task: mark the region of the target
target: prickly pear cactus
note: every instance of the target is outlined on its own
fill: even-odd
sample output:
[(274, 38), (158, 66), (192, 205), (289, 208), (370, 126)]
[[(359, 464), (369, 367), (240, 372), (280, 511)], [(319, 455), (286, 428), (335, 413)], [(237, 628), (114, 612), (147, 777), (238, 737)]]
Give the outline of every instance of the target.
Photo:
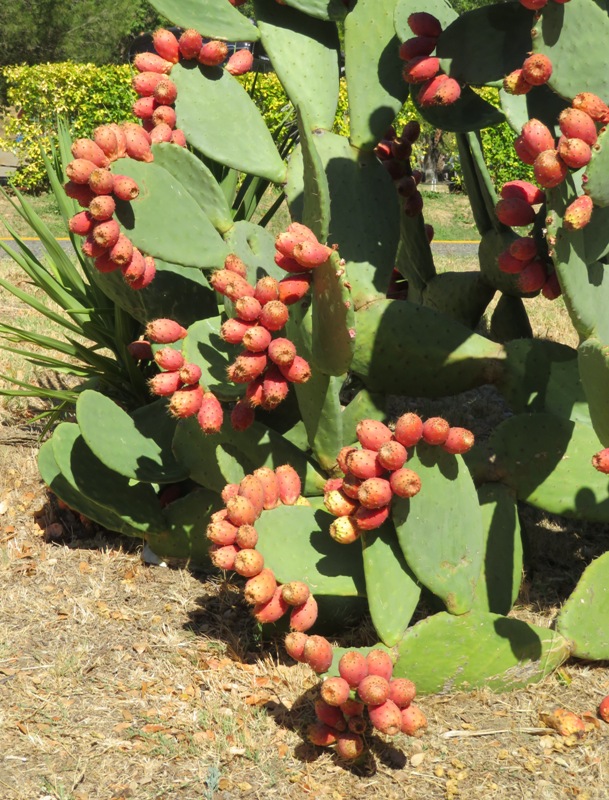
[[(323, 684), (310, 739), (348, 758), (360, 757), (370, 725), (388, 735), (423, 729), (426, 720), (413, 704), (414, 680), (420, 693), (485, 686), (501, 690), (540, 680), (570, 655), (609, 659), (607, 637), (597, 635), (604, 608), (605, 556), (590, 566), (552, 632), (506, 616), (518, 594), (523, 559), (516, 501), (584, 519), (609, 521), (609, 449), (594, 453), (609, 442), (609, 330), (606, 319), (609, 183), (606, 146), (609, 90), (603, 59), (607, 13), (593, 0), (499, 3), (458, 16), (444, 0), (381, 1), (255, 0), (252, 25), (230, 1), (153, 0), (154, 7), (184, 29), (179, 37), (164, 29), (153, 34), (155, 52), (139, 54), (134, 63), (135, 112), (142, 124), (106, 124), (72, 146), (65, 191), (81, 208), (69, 224), (102, 290), (147, 327), (131, 353), (150, 386), (150, 405), (124, 409), (95, 390), (81, 392), (74, 423), (61, 425), (39, 453), (42, 477), (64, 502), (110, 529), (145, 538), (158, 553), (234, 571), (245, 579), (244, 594), (258, 623), (288, 626), (287, 651), (319, 673), (334, 672)], [(464, 179), (481, 237), (478, 273), (436, 273), (412, 152), (421, 126), (413, 119), (400, 132), (390, 126), (409, 94), (427, 122), (457, 134)], [(408, 413), (387, 425), (387, 394), (443, 397), (486, 384), (495, 385), (513, 411), (482, 448), (466, 429)], [(271, 134), (250, 95), (235, 78), (253, 67), (249, 49), (228, 56), (227, 42), (261, 40), (294, 107), (297, 142)], [(495, 188), (484, 165), (479, 129), (506, 120), (513, 126), (516, 155), (534, 168), (536, 184), (514, 180)], [(550, 303), (562, 293), (581, 343), (578, 350), (531, 339), (525, 299), (541, 292)], [(319, 633), (368, 609), (381, 644), (370, 654), (337, 654)], [(351, 114), (349, 137), (332, 132), (341, 75), (337, 22), (344, 23), (345, 74)], [(264, 227), (284, 197), (293, 221), (276, 236)], [(282, 194), (257, 225), (252, 219), (257, 203), (270, 183)], [(490, 339), (473, 330), (498, 292)], [(500, 85), (501, 108), (488, 104), (475, 89)], [(579, 66), (584, 52), (596, 65), (584, 73)], [(421, 619), (421, 608), (442, 609)]]

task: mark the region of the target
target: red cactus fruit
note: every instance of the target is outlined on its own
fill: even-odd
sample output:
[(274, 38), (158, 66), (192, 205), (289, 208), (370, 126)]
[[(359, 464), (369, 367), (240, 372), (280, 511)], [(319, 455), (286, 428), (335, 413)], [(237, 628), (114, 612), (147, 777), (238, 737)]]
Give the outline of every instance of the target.
[(98, 167), (107, 167), (109, 163), (108, 157), (95, 141), (87, 138), (75, 139), (71, 147), (71, 152), (74, 159), (81, 159), (89, 161), (93, 163)]
[(547, 271), (544, 263), (540, 259), (536, 259), (527, 264), (518, 276), (517, 285), (520, 291), (524, 293), (529, 293), (538, 292), (543, 286), (547, 278)]
[(423, 107), (436, 106), (436, 105), (443, 106), (450, 105), (458, 100), (461, 93), (461, 89), (459, 84), (455, 79), (451, 78), (444, 74), (440, 74), (423, 84), (421, 86), (418, 97), (419, 104)]
[(184, 133), (181, 129), (175, 129), (172, 133), (171, 141), (175, 144), (182, 147), (186, 147), (187, 142), (186, 137)]
[(383, 704), (388, 699), (390, 690), (389, 680), (382, 676), (374, 674), (369, 674), (358, 683), (357, 692), (360, 699), (365, 705), (372, 706)]
[(155, 101), (162, 106), (171, 106), (175, 101), (177, 97), (177, 88), (174, 82), (169, 77), (164, 77), (156, 84), (153, 94)]
[(558, 155), (570, 169), (579, 169), (587, 165), (591, 159), (592, 151), (590, 145), (581, 139), (561, 137), (558, 144)]
[(138, 340), (129, 344), (127, 348), (130, 354), (135, 360), (144, 361), (151, 360), (153, 356), (151, 347), (149, 342), (142, 340)]
[(450, 427), (449, 423), (441, 417), (432, 417), (425, 421), (422, 432), (422, 437), (425, 442), (431, 445), (439, 445), (443, 444), (447, 437)]
[(173, 33), (167, 29), (159, 28), (153, 34), (153, 45), (157, 53), (166, 60), (174, 64), (178, 62), (180, 54), (179, 49), (179, 44), (177, 39)]
[(341, 734), (335, 729), (321, 722), (310, 723), (307, 729), (307, 738), (310, 743), (316, 746), (326, 747), (336, 743), (340, 735), (344, 736), (345, 734)]
[(522, 6), (530, 10), (536, 11), (541, 9), (547, 4), (548, 0), (519, 0)]
[(247, 279), (247, 266), (236, 254), (232, 253), (226, 257), (224, 264), (224, 269), (237, 274), (242, 278)]
[(88, 182), (89, 186), (95, 195), (110, 195), (114, 189), (114, 177), (110, 171), (104, 168), (97, 168), (91, 172)]
[(341, 490), (343, 483), (343, 478), (330, 478), (325, 482), (324, 487), (324, 495), (336, 490)]
[(238, 527), (244, 525), (253, 525), (259, 515), (251, 500), (241, 495), (236, 495), (229, 499), (226, 505), (227, 511), (227, 517), (229, 521)]
[(532, 224), (535, 218), (535, 213), (532, 207), (523, 200), (515, 198), (500, 199), (496, 206), (495, 211), (497, 218), (505, 225), (512, 227), (520, 227)]
[(295, 469), (288, 464), (276, 467), (275, 472), (278, 484), (279, 498), (284, 505), (294, 505), (300, 496), (301, 492), (301, 481)]
[(99, 245), (106, 249), (112, 248), (117, 243), (120, 233), (120, 228), (118, 223), (115, 219), (110, 219), (96, 224), (93, 229), (92, 234), (93, 240)]
[(103, 125), (96, 128), (93, 133), (93, 139), (94, 141), (107, 157), (109, 161), (114, 161), (118, 156), (118, 144), (115, 132), (110, 125)]
[(389, 681), (389, 698), (399, 709), (407, 708), (414, 699), (416, 695), (416, 688), (413, 682), (404, 678), (396, 678)]
[(403, 68), (402, 72), (402, 76), (406, 82), (416, 84), (423, 83), (432, 79), (440, 71), (440, 63), (439, 58), (425, 55), (420, 55), (407, 62)]
[(284, 600), (291, 606), (303, 606), (311, 596), (310, 590), (306, 583), (299, 581), (293, 581), (282, 585), (282, 592)]
[(311, 370), (310, 366), (306, 360), (300, 356), (296, 355), (293, 360), (289, 365), (279, 365), (279, 369), (284, 378), (289, 382), (301, 384), (307, 382), (311, 376)]
[[(254, 605), (259, 605), (268, 602), (273, 596), (277, 588), (277, 583), (272, 570), (266, 568), (248, 580), (245, 585), (244, 590), (244, 597), (247, 603)], [(243, 550), (239, 552), (248, 552)], [(234, 562), (237, 563), (237, 557)]]
[(563, 219), (564, 227), (570, 230), (578, 230), (586, 226), (590, 221), (593, 209), (593, 203), (592, 198), (587, 195), (581, 195), (571, 202), (565, 211)]
[(258, 535), (254, 525), (242, 525), (237, 529), (236, 544), (243, 549), (251, 549), (256, 547), (258, 540)]
[(76, 235), (83, 236), (87, 236), (93, 230), (94, 220), (89, 211), (81, 211), (69, 219), (69, 230)]
[(111, 259), (108, 250), (99, 256), (95, 259), (95, 267), (99, 272), (104, 273), (108, 273), (113, 272), (119, 269), (119, 265), (115, 261)]
[(537, 119), (533, 118), (526, 122), (523, 126), (521, 135), (524, 143), (529, 150), (537, 155), (547, 150), (551, 150), (555, 147), (554, 136), (546, 125)]
[(503, 87), (506, 93), (514, 95), (523, 95), (528, 93), (533, 88), (531, 84), (527, 82), (524, 77), (522, 68), (519, 68), (508, 74), (503, 80)]
[(520, 237), (512, 242), (509, 248), (509, 254), (513, 257), (522, 262), (526, 262), (536, 257), (537, 253), (537, 242), (530, 236), (528, 237)]
[(275, 508), (279, 502), (279, 486), (276, 474), (270, 467), (262, 467), (255, 470), (253, 474), (260, 482), (263, 488), (263, 508), (267, 510)]
[(366, 659), (362, 654), (357, 651), (349, 651), (341, 657), (338, 666), (339, 674), (348, 684), (352, 688), (356, 688), (368, 674), (368, 667)]
[(380, 421), (369, 419), (363, 419), (356, 425), (356, 435), (358, 440), (364, 449), (369, 450), (377, 451), (385, 444), (393, 440), (393, 435), (390, 429)]
[(245, 295), (238, 298), (235, 302), (235, 310), (240, 320), (247, 322), (253, 322), (257, 320), (260, 314), (262, 307), (259, 301), (252, 296)]
[(418, 736), (427, 726), (427, 720), (421, 709), (412, 702), (409, 706), (401, 710), (401, 732), (411, 736)]
[(390, 477), (390, 482), (393, 493), (399, 497), (406, 498), (414, 497), (421, 490), (421, 479), (414, 471), (406, 468), (402, 468), (392, 473)]
[(421, 438), (423, 430), (423, 423), (420, 417), (416, 413), (408, 412), (400, 417), (396, 423), (394, 435), (397, 442), (407, 448), (417, 444)]
[(417, 189), (413, 194), (406, 198), (403, 205), (403, 210), (407, 217), (414, 217), (421, 213), (423, 208), (423, 198), (420, 192)]
[(361, 531), (374, 530), (382, 526), (389, 516), (389, 505), (379, 508), (371, 509), (360, 506), (352, 517)]
[(138, 249), (134, 247), (132, 253), (131, 260), (126, 264), (121, 266), (121, 272), (126, 283), (132, 287), (135, 283), (139, 281), (144, 277), (146, 266), (144, 257)]
[[(290, 629), (302, 632), (309, 630), (316, 622), (318, 615), (318, 605), (313, 595), (309, 595), (306, 601), (300, 605), (293, 607), (290, 617)], [(284, 591), (283, 598), (286, 599)]]
[(229, 499), (239, 494), (239, 484), (235, 483), (228, 483), (222, 490), (221, 494), (221, 498), (224, 503), (227, 503)]
[(131, 281), (130, 288), (134, 290), (140, 290), (148, 286), (154, 279), (156, 275), (156, 265), (154, 259), (150, 256), (144, 256), (144, 273), (138, 278)]
[(245, 398), (250, 404), (254, 408), (261, 406), (263, 399), (263, 377), (259, 377), (247, 384)]
[(379, 509), (389, 504), (392, 498), (392, 491), (389, 481), (379, 477), (373, 477), (363, 481), (358, 492), (358, 501), (367, 509)]
[(394, 702), (389, 699), (382, 704), (374, 706), (369, 706), (368, 711), (369, 717), (373, 727), (387, 735), (393, 736), (400, 732), (402, 720), (400, 709)]
[(279, 298), (279, 294), (278, 281), (270, 276), (265, 276), (257, 281), (254, 293), (254, 297), (263, 305)]
[(469, 451), (474, 444), (475, 438), (473, 432), (461, 427), (451, 427), (448, 433), (447, 437), (442, 446), (445, 451), (453, 455), (462, 454)]
[(114, 132), (116, 138), (117, 144), (117, 151), (116, 158), (120, 158), (125, 157), (126, 153), (126, 142), (125, 135), (123, 129), (119, 124), (115, 123), (109, 123), (108, 127)]
[(287, 306), (279, 300), (274, 300), (263, 305), (259, 318), (259, 323), (269, 330), (274, 332), (279, 330), (284, 327), (289, 317), (289, 312)]
[(199, 62), (206, 66), (217, 66), (223, 63), (228, 54), (228, 47), (226, 43), (218, 40), (212, 40), (203, 44), (199, 52), (198, 57)]
[(255, 605), (252, 613), (256, 620), (261, 623), (272, 623), (277, 621), (288, 611), (288, 606), (283, 599), (281, 593), (281, 587), (278, 586), (270, 600), (265, 603)]
[(312, 281), (312, 277), (311, 273), (302, 273), (298, 274), (294, 274), (283, 279), (278, 283), (279, 300), (285, 304), (290, 305), (297, 302), (308, 293)]
[(344, 474), (347, 474), (348, 470), (347, 458), (351, 452), (358, 450), (356, 446), (351, 445), (342, 447), (337, 456), (337, 463), (339, 467)]
[(327, 261), (333, 251), (331, 248), (316, 241), (304, 240), (295, 245), (293, 252), (294, 259), (303, 267), (307, 269), (311, 269), (319, 266)]
[(81, 246), (81, 249), (84, 255), (91, 258), (97, 258), (105, 254), (107, 255), (107, 248), (103, 245), (95, 241), (91, 233), (89, 234), (84, 242)]
[(181, 352), (172, 348), (166, 347), (155, 352), (154, 360), (161, 369), (171, 371), (176, 371), (180, 370), (184, 363), (184, 358)]
[(189, 385), (198, 384), (202, 375), (202, 370), (198, 365), (188, 362), (186, 362), (179, 371), (180, 379), (184, 385)]
[(154, 53), (146, 52), (136, 54), (133, 63), (134, 68), (139, 72), (156, 72), (160, 74), (169, 74), (173, 65), (173, 63)]
[(257, 517), (261, 514), (264, 508), (264, 488), (261, 481), (255, 475), (251, 474), (246, 476), (240, 481), (238, 494), (248, 498), (256, 510)]
[(535, 185), (527, 181), (521, 180), (513, 180), (505, 183), (501, 189), (501, 197), (505, 199), (514, 198), (520, 199), (531, 205), (536, 205), (544, 202), (545, 198), (545, 193)]
[(595, 144), (598, 137), (595, 123), (591, 116), (585, 112), (576, 108), (567, 108), (560, 113), (558, 119), (560, 129), (564, 136), (568, 138), (577, 138), (582, 140), (591, 146)]
[(256, 353), (261, 353), (266, 351), (271, 341), (271, 334), (267, 329), (257, 325), (253, 326), (248, 323), (242, 337), (242, 342), (248, 351)]
[(161, 124), (165, 124), (172, 128), (175, 126), (177, 119), (175, 110), (170, 105), (159, 105), (154, 110), (152, 116), (152, 121), (153, 125), (157, 126)]
[(417, 57), (430, 55), (436, 47), (436, 39), (432, 37), (415, 36), (407, 40), (401, 44), (398, 55), (403, 60), (408, 62)]
[(242, 341), (245, 334), (250, 328), (251, 324), (232, 318), (225, 321), (220, 328), (220, 335), (223, 340), (230, 344), (240, 344)]
[(209, 549), (209, 554), (212, 564), (218, 568), (224, 570), (232, 570), (234, 565), (235, 559), (239, 549), (234, 545), (221, 546), (213, 545)]
[(364, 747), (364, 743), (362, 739), (358, 734), (351, 732), (344, 732), (338, 734), (336, 741), (336, 752), (339, 757), (345, 760), (355, 760), (362, 754)]
[(94, 197), (89, 206), (90, 215), (97, 221), (106, 221), (111, 219), (115, 211), (116, 205), (114, 199), (108, 195), (102, 195)]
[(598, 712), (600, 718), (605, 722), (609, 723), (609, 696), (606, 696), (599, 705)]
[(568, 170), (567, 166), (556, 150), (547, 150), (538, 155), (533, 166), (533, 170), (538, 183), (546, 189), (550, 189), (562, 183), (567, 176)]
[(605, 448), (597, 453), (592, 457), (592, 464), (595, 469), (600, 472), (605, 474), (609, 474), (609, 448)]
[(348, 700), (350, 692), (350, 687), (346, 680), (341, 677), (330, 677), (325, 680), (321, 687), (321, 697), (328, 705), (337, 707)]
[(91, 173), (95, 170), (99, 168), (97, 164), (89, 160), (80, 158), (72, 161), (66, 166), (66, 173), (71, 182), (77, 184), (87, 184), (89, 180)]
[(597, 96), (592, 93), (586, 92), (582, 92), (574, 97), (572, 101), (573, 108), (577, 109), (589, 115), (594, 120), (604, 124), (609, 122), (609, 107)]
[(238, 553), (235, 559), (234, 570), (243, 577), (250, 578), (259, 574), (262, 570), (264, 566), (264, 557), (260, 552), (254, 549), (241, 549)]
[(537, 156), (537, 153), (529, 148), (526, 144), (522, 135), (515, 139), (514, 144), (514, 148), (519, 159), (524, 163), (532, 166)]
[(250, 71), (253, 65), (253, 53), (245, 47), (233, 53), (228, 60), (225, 66), (225, 68), (231, 75), (236, 76), (242, 75)]
[(361, 534), (361, 530), (357, 525), (352, 516), (340, 516), (335, 519), (329, 528), (329, 532), (332, 539), (340, 544), (351, 544), (359, 538)]
[(552, 75), (552, 62), (546, 55), (539, 53), (534, 53), (523, 61), (522, 73), (525, 80), (530, 84), (536, 86), (546, 84)]
[(218, 520), (220, 521), (210, 523), (207, 527), (206, 532), (206, 538), (214, 544), (224, 546), (236, 543), (237, 527), (227, 520)]
[(359, 502), (347, 496), (340, 490), (333, 490), (324, 494), (324, 504), (327, 510), (333, 515), (338, 517), (343, 516), (350, 516), (356, 511), (359, 506)]
[(402, 467), (407, 459), (407, 451), (405, 447), (396, 440), (392, 440), (382, 445), (378, 451), (378, 463), (386, 470), (393, 471)]
[[(222, 426), (223, 420), (223, 410), (219, 401), (212, 392), (205, 392), (202, 399), (202, 403), (197, 416), (197, 420), (202, 431), (206, 434), (211, 434), (219, 432)], [(234, 520), (230, 520), (237, 524), (241, 524)]]
[(292, 364), (296, 356), (296, 346), (288, 339), (280, 337), (272, 341), (268, 347), (268, 356), (271, 361), (280, 367), (285, 367)]
[(347, 454), (346, 459), (348, 471), (356, 477), (364, 480), (375, 477), (380, 477), (384, 471), (378, 460), (378, 456), (377, 451), (365, 449), (358, 450), (356, 449)]
[(330, 705), (322, 699), (316, 699), (314, 707), (316, 717), (322, 722), (338, 731), (345, 731), (347, 727), (347, 722), (340, 707)]
[(151, 145), (149, 135), (141, 128), (135, 125), (125, 130), (126, 147), (127, 155), (136, 160), (146, 162), (150, 162), (154, 159), (150, 149)]
[(368, 721), (362, 716), (354, 716), (349, 719), (347, 725), (349, 732), (360, 735), (366, 732), (368, 728)]
[(250, 427), (255, 420), (255, 411), (251, 404), (246, 400), (239, 400), (235, 405), (231, 411), (230, 418), (232, 428), (236, 431), (243, 431)]
[(137, 117), (145, 121), (151, 119), (156, 106), (154, 96), (147, 96), (145, 97), (141, 97), (132, 104), (132, 113)]
[(164, 397), (171, 396), (180, 386), (179, 376), (177, 372), (163, 372), (152, 377), (148, 382), (149, 389), (155, 395)]
[(313, 635), (308, 637), (303, 650), (303, 659), (316, 673), (320, 674), (326, 672), (332, 664), (333, 654), (332, 648), (328, 640), (321, 636), (317, 635)]
[(362, 479), (358, 478), (350, 473), (347, 473), (342, 481), (341, 490), (350, 498), (357, 500), (358, 496), (359, 488), (362, 482)]
[(154, 127), (150, 133), (151, 140), (151, 144), (158, 144), (171, 142), (173, 132), (171, 127), (165, 123), (160, 123)]
[(309, 637), (305, 633), (295, 631), (287, 634), (284, 643), (287, 652), (290, 657), (299, 662), (304, 662), (304, 647)]
[(366, 657), (369, 675), (374, 675), (384, 677), (388, 682), (391, 678), (393, 669), (393, 662), (390, 655), (385, 650), (376, 649), (368, 652)]
[(274, 365), (267, 369), (262, 378), (262, 390), (261, 407), (268, 411), (275, 409), (279, 404), (285, 400), (289, 392), (289, 382), (281, 373), (278, 367)]
[(89, 204), (95, 195), (94, 193), (87, 184), (78, 184), (68, 180), (63, 187), (67, 196), (77, 201), (82, 208), (88, 208)]
[(162, 74), (155, 72), (143, 72), (135, 75), (132, 79), (132, 86), (134, 90), (140, 97), (152, 97), (155, 87), (164, 77)]
[(274, 258), (275, 263), (282, 269), (290, 273), (300, 274), (303, 270), (303, 266), (295, 259), (289, 256), (287, 256), (278, 251), (276, 251)]
[(137, 198), (139, 194), (139, 188), (136, 182), (130, 177), (122, 175), (114, 175), (113, 192), (116, 198), (125, 201), (131, 201)]
[(514, 257), (509, 250), (505, 250), (498, 255), (497, 262), (499, 270), (508, 274), (519, 274), (524, 268), (527, 262), (522, 261)]
[(188, 29), (183, 32), (178, 41), (179, 52), (183, 58), (188, 60), (197, 59), (203, 43), (202, 37), (200, 33), (193, 29)]
[(418, 36), (425, 36), (434, 38), (438, 38), (442, 32), (442, 27), (441, 23), (436, 17), (429, 13), (425, 12), (414, 12), (408, 18), (407, 23), (413, 33)]
[(555, 272), (548, 276), (542, 288), (542, 295), (549, 300), (554, 300), (562, 294), (562, 289), (558, 280), (557, 274)]
[(365, 704), (353, 699), (349, 699), (344, 703), (340, 706), (341, 710), (346, 717), (360, 717), (363, 715), (365, 708)]
[(254, 380), (263, 373), (267, 365), (267, 357), (265, 353), (257, 353), (246, 351), (238, 356), (233, 364), (229, 367), (227, 371), (229, 379), (236, 383), (248, 383)]

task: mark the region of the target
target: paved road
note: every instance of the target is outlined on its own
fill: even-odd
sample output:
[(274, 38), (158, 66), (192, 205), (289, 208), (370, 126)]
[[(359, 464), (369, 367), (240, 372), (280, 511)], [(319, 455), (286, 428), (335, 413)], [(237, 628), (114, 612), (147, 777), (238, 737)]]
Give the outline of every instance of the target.
[[(437, 254), (443, 256), (476, 256), (478, 251), (478, 242), (467, 240), (469, 241), (434, 241), (432, 244), (432, 251)], [(44, 253), (44, 249), (38, 239), (30, 238), (24, 238), (28, 245), (36, 257), (41, 257)], [(72, 246), (69, 239), (58, 239), (63, 248), (69, 253), (73, 252)], [(17, 245), (12, 239), (5, 237), (0, 237), (0, 241), (4, 242), (14, 249), (18, 249)]]

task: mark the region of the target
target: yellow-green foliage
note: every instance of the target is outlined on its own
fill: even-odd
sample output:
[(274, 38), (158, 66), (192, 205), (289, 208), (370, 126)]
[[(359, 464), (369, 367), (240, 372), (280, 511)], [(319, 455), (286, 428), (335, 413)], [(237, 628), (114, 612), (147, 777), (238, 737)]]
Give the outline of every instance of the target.
[(6, 82), (8, 103), (19, 112), (19, 116), (7, 116), (4, 139), (0, 139), (0, 148), (12, 150), (19, 158), (21, 165), (14, 182), (16, 186), (28, 191), (38, 191), (46, 187), (46, 175), (40, 153), (41, 146), (48, 154), (50, 147), (50, 140), (56, 128), (57, 114), (65, 117), (75, 138), (89, 135), (97, 125), (113, 121), (132, 120), (131, 106), (135, 98), (131, 85), (131, 71), (128, 65), (99, 66), (67, 62), (32, 66), (5, 67), (1, 72)]

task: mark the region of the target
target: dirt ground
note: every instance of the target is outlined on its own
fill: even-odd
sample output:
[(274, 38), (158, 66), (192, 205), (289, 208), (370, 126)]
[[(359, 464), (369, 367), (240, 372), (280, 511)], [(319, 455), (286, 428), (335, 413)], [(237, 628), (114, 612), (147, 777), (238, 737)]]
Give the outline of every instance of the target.
[[(0, 445), (0, 797), (4, 800), (232, 800), (237, 798), (302, 797), (348, 800), (356, 797), (511, 800), (606, 799), (609, 774), (609, 724), (591, 724), (583, 739), (565, 739), (544, 726), (540, 716), (560, 706), (579, 713), (593, 711), (609, 690), (609, 665), (570, 662), (543, 683), (508, 695), (484, 691), (420, 698), (430, 726), (422, 738), (375, 737), (367, 764), (354, 768), (337, 760), (333, 753), (305, 744), (299, 732), (312, 718), (311, 690), (317, 681), (308, 668), (285, 659), (279, 642), (260, 642), (235, 582), (175, 568), (146, 567), (141, 563), (137, 544), (87, 525), (50, 501), (36, 473), (35, 448)], [(599, 526), (579, 533), (561, 527), (560, 520), (529, 519), (529, 527), (537, 525), (538, 564), (533, 563), (515, 614), (546, 625), (600, 538), (608, 536)], [(341, 642), (374, 641), (365, 626)]]

